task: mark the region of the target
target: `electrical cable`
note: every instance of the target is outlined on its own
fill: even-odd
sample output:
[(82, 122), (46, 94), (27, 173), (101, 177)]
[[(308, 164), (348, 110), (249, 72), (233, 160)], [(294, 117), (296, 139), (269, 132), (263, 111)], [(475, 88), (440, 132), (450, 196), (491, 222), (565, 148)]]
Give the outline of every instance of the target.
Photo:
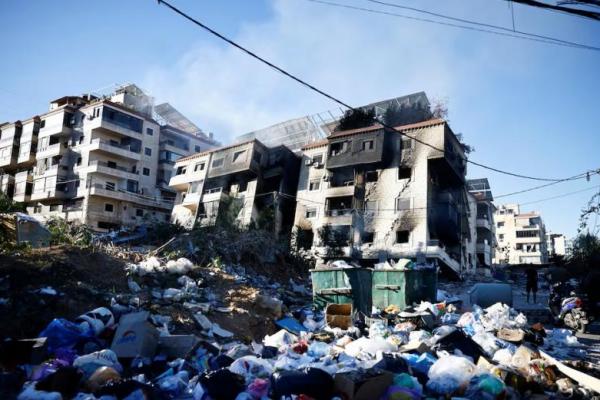
[[(323, 91), (281, 68), (221, 34), (175, 7), (165, 0), (158, 0), (159, 5), (164, 5), (176, 13), (215, 36), (235, 47), (252, 57), (300, 84), (346, 108), (353, 111), (358, 111), (346, 103)], [(489, 170), (508, 175), (525, 179), (556, 182), (568, 180), (571, 178), (559, 179), (555, 179), (534, 177), (505, 171), (479, 163), (466, 159), (468, 158), (461, 157), (463, 161)], [(421, 140), (410, 136), (403, 132), (373, 117), (374, 122), (403, 136), (409, 137), (417, 142), (427, 146), (435, 150), (445, 153), (445, 151)]]
[[(583, 48), (591, 50), (600, 50), (600, 48), (593, 46), (565, 40), (548, 36), (542, 35), (516, 30), (514, 27), (514, 11), (512, 8), (512, 2), (510, 3), (512, 16), (513, 30), (502, 26), (484, 23), (446, 15), (433, 12), (416, 8), (378, 0), (364, 0), (372, 3), (403, 9), (426, 14), (454, 21), (495, 29), (518, 34), (527, 37), (533, 37), (539, 39), (544, 39), (544, 43), (548, 43), (547, 40), (571, 47)], [(306, 0), (311, 2), (324, 3), (320, 0)]]

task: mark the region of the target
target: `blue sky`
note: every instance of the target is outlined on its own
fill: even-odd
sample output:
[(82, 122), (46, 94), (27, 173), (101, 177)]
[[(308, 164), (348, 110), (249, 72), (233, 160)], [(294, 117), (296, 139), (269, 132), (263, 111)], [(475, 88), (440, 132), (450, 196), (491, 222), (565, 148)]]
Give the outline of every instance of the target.
[[(354, 106), (423, 90), (431, 97), (448, 99), (450, 125), (475, 149), (471, 159), (510, 171), (545, 177), (567, 177), (592, 168), (600, 168), (600, 137), (597, 121), (600, 86), (600, 53), (537, 43), (379, 15), (328, 7), (303, 0), (171, 0), (174, 4), (218, 30)], [(290, 118), (330, 109), (335, 105), (266, 68), (193, 26), (152, 0), (86, 2), (66, 0), (60, 2), (7, 0), (0, 3), (0, 47), (5, 58), (0, 67), (0, 122), (21, 119), (46, 111), (49, 99), (92, 91), (116, 83), (135, 82), (161, 101), (169, 101), (199, 125), (225, 143), (234, 136)], [(516, 29), (600, 46), (600, 23), (561, 14), (515, 5)], [(442, 3), (422, 0), (390, 0), (401, 4), (499, 25), (511, 26), (510, 10), (504, 0), (448, 0)], [(575, 235), (579, 211), (594, 191), (587, 191), (572, 196), (523, 206), (524, 211), (540, 210), (550, 230)], [(584, 180), (566, 183), (501, 200), (508, 202), (529, 202), (576, 190), (600, 186), (600, 176), (588, 183)], [(469, 177), (489, 177), (495, 195), (535, 186), (537, 182), (509, 177), (470, 166)], [(363, 0), (338, 0), (347, 4), (413, 15), (417, 14), (376, 5)]]

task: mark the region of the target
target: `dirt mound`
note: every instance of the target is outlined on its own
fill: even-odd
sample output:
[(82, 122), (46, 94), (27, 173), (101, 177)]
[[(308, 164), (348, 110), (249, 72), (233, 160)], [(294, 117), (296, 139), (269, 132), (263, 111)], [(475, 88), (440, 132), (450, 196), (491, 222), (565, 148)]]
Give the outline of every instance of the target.
[[(127, 291), (127, 281), (123, 262), (101, 253), (93, 252), (72, 247), (61, 246), (51, 248), (39, 249), (11, 255), (0, 255), (0, 297), (5, 304), (0, 306), (0, 337), (28, 337), (35, 336), (54, 318), (62, 317), (72, 319), (91, 309), (110, 304), (111, 293)], [(43, 288), (52, 288), (58, 293), (54, 294), (51, 290), (39, 292)]]

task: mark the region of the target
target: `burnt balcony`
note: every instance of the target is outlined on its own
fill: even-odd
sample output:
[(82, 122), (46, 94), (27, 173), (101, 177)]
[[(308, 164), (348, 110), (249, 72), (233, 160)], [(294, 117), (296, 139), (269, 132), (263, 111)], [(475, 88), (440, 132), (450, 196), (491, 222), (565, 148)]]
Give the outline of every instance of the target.
[(445, 192), (437, 196), (430, 211), (429, 224), (431, 233), (437, 238), (454, 242), (460, 240), (461, 235), (460, 214), (457, 204), (451, 193)]
[(384, 158), (384, 131), (381, 130), (357, 135), (333, 137), (329, 140), (328, 153), (326, 164), (327, 169), (333, 169), (364, 164), (377, 164), (383, 162)]

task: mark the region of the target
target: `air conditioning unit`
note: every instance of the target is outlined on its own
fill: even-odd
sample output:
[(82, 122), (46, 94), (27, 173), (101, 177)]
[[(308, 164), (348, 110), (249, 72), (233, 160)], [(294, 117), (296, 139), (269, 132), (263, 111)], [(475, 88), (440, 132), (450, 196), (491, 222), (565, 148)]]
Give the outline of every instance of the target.
[(305, 165), (307, 166), (311, 166), (313, 163), (312, 159), (310, 158), (309, 158), (305, 160)]

